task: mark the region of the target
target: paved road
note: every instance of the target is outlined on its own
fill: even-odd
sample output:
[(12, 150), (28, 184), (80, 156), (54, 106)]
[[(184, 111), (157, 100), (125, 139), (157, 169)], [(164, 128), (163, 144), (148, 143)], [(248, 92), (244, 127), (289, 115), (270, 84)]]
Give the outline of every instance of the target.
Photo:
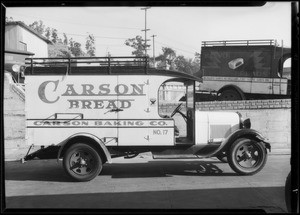
[(290, 170), (289, 155), (270, 155), (266, 165), (262, 171), (253, 176), (239, 176), (232, 171), (228, 164), (220, 162), (214, 158), (206, 159), (168, 160), (164, 159), (154, 160), (149, 155), (145, 154), (129, 160), (121, 158), (114, 159), (112, 164), (105, 164), (101, 175), (89, 182), (71, 182), (65, 174), (61, 165), (54, 160), (29, 161), (23, 164), (16, 162), (5, 162), (5, 171), (6, 203), (7, 208), (104, 208), (152, 209), (162, 209), (262, 209), (269, 213), (282, 213), (286, 212), (284, 197), (284, 186), (286, 177)]

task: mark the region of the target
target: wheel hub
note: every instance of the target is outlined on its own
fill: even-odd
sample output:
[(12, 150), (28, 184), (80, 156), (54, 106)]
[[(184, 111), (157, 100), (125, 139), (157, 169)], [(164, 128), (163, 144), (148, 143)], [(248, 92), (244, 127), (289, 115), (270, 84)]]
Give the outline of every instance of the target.
[(86, 159), (80, 158), (79, 163), (81, 166), (87, 166), (87, 164)]
[(86, 151), (77, 151), (71, 156), (70, 161), (70, 169), (75, 173), (81, 175), (89, 174), (92, 171), (94, 163), (93, 160), (94, 160), (92, 155)]
[(248, 151), (246, 151), (245, 154), (246, 159), (248, 159), (252, 158), (251, 153)]

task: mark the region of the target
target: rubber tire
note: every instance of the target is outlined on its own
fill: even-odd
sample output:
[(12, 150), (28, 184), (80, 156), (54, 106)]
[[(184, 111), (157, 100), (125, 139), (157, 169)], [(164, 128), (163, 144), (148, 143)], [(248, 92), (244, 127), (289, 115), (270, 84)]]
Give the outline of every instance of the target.
[[(88, 181), (92, 180), (93, 179), (99, 175), (102, 170), (102, 161), (100, 156), (96, 149), (89, 145), (85, 143), (77, 143), (68, 148), (63, 158), (63, 166), (65, 171), (73, 180), (81, 182)], [(71, 157), (75, 152), (81, 150), (86, 151), (92, 155), (95, 161), (94, 169), (92, 169), (90, 173), (85, 175), (79, 175), (70, 170), (70, 165), (69, 161)]]
[(222, 90), (220, 97), (219, 95), (219, 100), (222, 101), (231, 101), (242, 100), (242, 96), (237, 91), (233, 89), (228, 89), (223, 91)]
[[(231, 168), (237, 173), (241, 175), (253, 175), (257, 173), (262, 170), (262, 169), (265, 165), (267, 160), (267, 153), (266, 149), (263, 144), (260, 143), (255, 140), (247, 138), (239, 138), (232, 144), (228, 153), (228, 162)], [(255, 144), (259, 150), (260, 155), (260, 158), (257, 165), (254, 166), (256, 167), (251, 168), (247, 168), (240, 166), (236, 160), (236, 156), (235, 155), (238, 149), (245, 143), (251, 141), (253, 145), (254, 144)]]
[(291, 173), (290, 171), (286, 179), (285, 186), (285, 201), (288, 212), (290, 213), (292, 212), (291, 205), (291, 195), (292, 191), (291, 186)]

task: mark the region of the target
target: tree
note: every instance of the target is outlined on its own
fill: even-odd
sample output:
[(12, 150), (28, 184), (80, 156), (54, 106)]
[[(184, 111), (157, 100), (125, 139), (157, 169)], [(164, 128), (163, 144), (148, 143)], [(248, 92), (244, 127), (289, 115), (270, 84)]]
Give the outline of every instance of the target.
[(200, 68), (200, 54), (196, 53), (195, 52), (195, 57), (194, 59), (188, 58), (188, 59), (181, 55), (176, 57), (176, 58), (174, 61), (174, 62), (176, 66), (176, 70), (180, 71), (185, 73), (192, 74), (199, 72)]
[(69, 41), (69, 49), (72, 54), (76, 57), (83, 56), (84, 54), (82, 50), (81, 49), (81, 44), (75, 41), (71, 38)]
[(68, 45), (68, 39), (65, 33), (63, 33), (64, 38), (63, 43), (64, 45)]
[(43, 35), (43, 34), (45, 30), (45, 24), (44, 26), (43, 21), (39, 20), (40, 21), (35, 21), (31, 24), (28, 26), (30, 27), (34, 30), (41, 35)]
[(95, 56), (95, 39), (93, 35), (91, 34), (90, 33), (86, 39), (86, 45), (85, 47), (87, 51), (87, 54), (92, 57)]
[(53, 58), (56, 57), (68, 58), (73, 56), (71, 52), (68, 47), (68, 46), (61, 44), (51, 44), (53, 45), (48, 45), (48, 53), (49, 57)]
[(163, 68), (172, 70), (176, 68), (175, 67), (174, 61), (176, 57), (176, 53), (172, 48), (166, 47), (162, 47), (163, 54), (160, 55), (155, 59), (158, 60), (158, 68)]
[(51, 32), (51, 30), (48, 26), (45, 30), (45, 37), (49, 40), (50, 40)]
[[(140, 57), (144, 56), (145, 46), (145, 45), (141, 36), (140, 37), (139, 35), (134, 38), (128, 39), (125, 41), (125, 45), (128, 46), (132, 47), (134, 50), (133, 52), (132, 50), (132, 55), (137, 56), (135, 57)], [(147, 44), (147, 48), (151, 46)]]
[(51, 40), (53, 43), (57, 43), (59, 38), (58, 39), (57, 30), (56, 29), (52, 29), (51, 36), (52, 39)]
[(195, 55), (194, 62), (199, 64), (199, 68), (200, 68), (201, 54), (197, 52), (195, 52)]
[(191, 71), (193, 70), (192, 67), (193, 67), (192, 64), (192, 59), (187, 59), (183, 56), (181, 55), (177, 57), (176, 58), (175, 60), (176, 70), (186, 73), (190, 74), (194, 73)]

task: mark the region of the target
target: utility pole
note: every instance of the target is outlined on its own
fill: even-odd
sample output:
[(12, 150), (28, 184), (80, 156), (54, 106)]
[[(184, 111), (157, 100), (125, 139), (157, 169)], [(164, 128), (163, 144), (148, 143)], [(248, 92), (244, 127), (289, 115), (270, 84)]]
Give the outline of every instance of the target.
[(153, 57), (154, 65), (154, 69), (156, 67), (155, 54), (155, 46), (154, 37), (158, 36), (156, 35), (152, 35), (153, 39)]
[(147, 31), (151, 30), (149, 29), (147, 29), (147, 10), (151, 8), (149, 7), (144, 7), (146, 8), (141, 8), (141, 10), (145, 10), (145, 29), (141, 31), (145, 31), (145, 41), (144, 39), (145, 43), (144, 45), (145, 47), (145, 57), (147, 57), (147, 41), (150, 41), (148, 40), (147, 39)]

